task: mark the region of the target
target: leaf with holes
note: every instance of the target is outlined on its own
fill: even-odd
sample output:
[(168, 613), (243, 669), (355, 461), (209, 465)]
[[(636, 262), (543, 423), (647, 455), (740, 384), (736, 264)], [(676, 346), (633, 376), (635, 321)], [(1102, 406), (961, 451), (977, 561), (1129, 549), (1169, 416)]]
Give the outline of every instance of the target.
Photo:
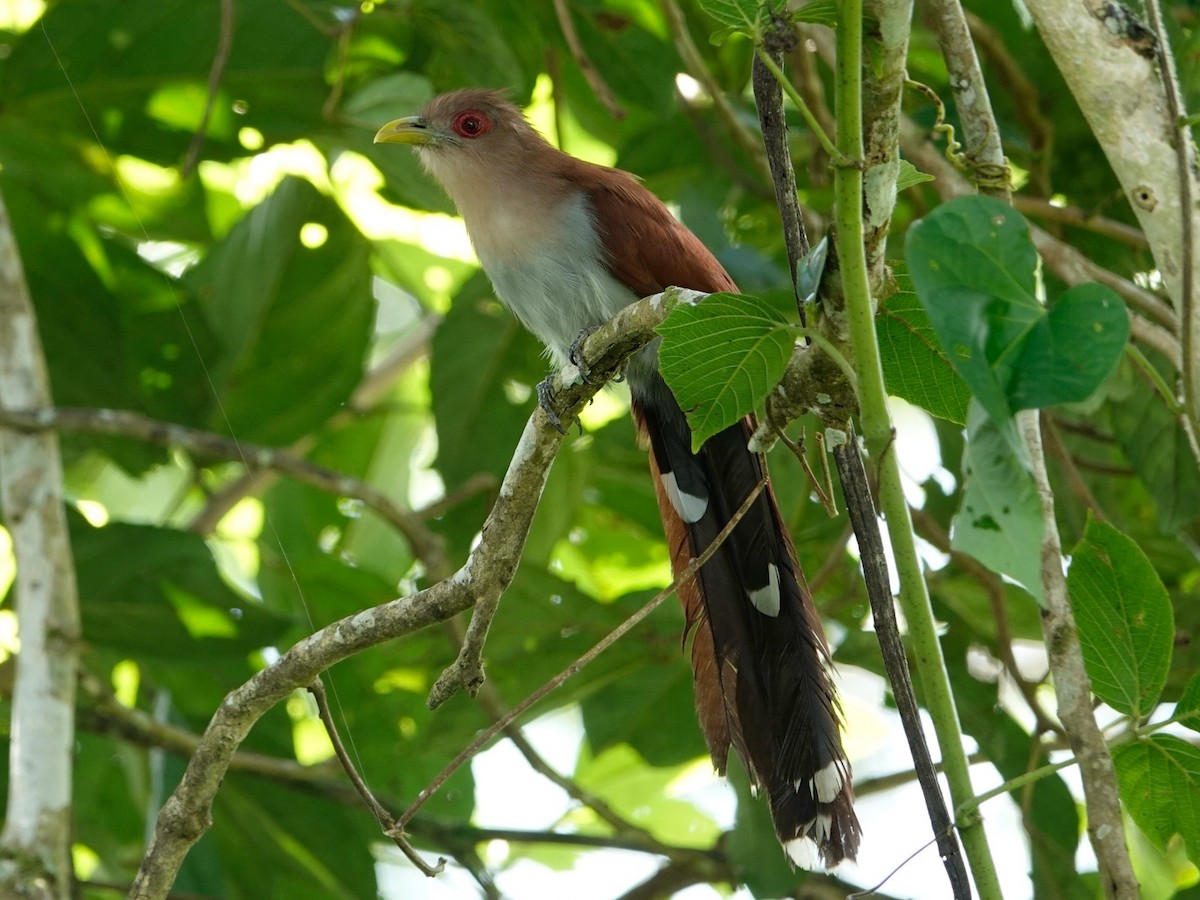
[(1155, 570), (1135, 542), (1108, 524), (1089, 520), (1083, 539), (1074, 549), (1068, 577), (1068, 589), (1086, 665), (1096, 696), (1116, 709), (1137, 719), (1150, 713), (1158, 701), (1168, 673), (1174, 637), (1173, 614), (1169, 597)]
[(968, 413), (968, 437), (964, 458), (966, 482), (962, 505), (952, 521), (952, 544), (955, 549), (973, 556), (989, 568), (1020, 584), (1041, 603), (1043, 599), (1040, 574), (1040, 547), (1043, 531), (1040, 503), (1032, 477), (1025, 462), (1017, 456), (1002, 430), (984, 412), (979, 403), (973, 402)]
[(1025, 220), (1009, 206), (988, 197), (963, 197), (942, 206), (910, 228), (905, 245), (912, 280), (948, 356), (992, 419), (1004, 423), (1017, 410), (1085, 400), (1113, 370), (1128, 339), (1128, 314), (1112, 290), (1097, 284), (1076, 285), (1047, 308), (1038, 298), (1035, 274), (1037, 259)]
[(698, 304), (680, 304), (657, 329), (663, 340), (659, 353), (661, 373), (686, 414), (692, 433), (693, 451), (698, 451), (703, 442), (746, 416), (781, 379), (794, 345), (793, 331), (778, 311), (757, 297), (717, 292)]

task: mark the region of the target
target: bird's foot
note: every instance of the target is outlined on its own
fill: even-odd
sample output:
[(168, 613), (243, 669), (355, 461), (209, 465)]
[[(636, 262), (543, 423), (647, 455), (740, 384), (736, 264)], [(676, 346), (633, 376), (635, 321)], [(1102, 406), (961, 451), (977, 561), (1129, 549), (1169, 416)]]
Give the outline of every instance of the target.
[(563, 426), (559, 417), (553, 408), (554, 393), (552, 386), (553, 374), (538, 383), (536, 389), (538, 397), (539, 405), (548, 417), (551, 423), (564, 436), (567, 432)]
[(581, 331), (569, 347), (567, 353), (568, 361), (578, 370), (581, 381), (585, 384), (592, 384), (590, 368), (583, 357), (582, 350), (583, 344), (590, 335), (597, 330), (598, 326), (592, 326)]

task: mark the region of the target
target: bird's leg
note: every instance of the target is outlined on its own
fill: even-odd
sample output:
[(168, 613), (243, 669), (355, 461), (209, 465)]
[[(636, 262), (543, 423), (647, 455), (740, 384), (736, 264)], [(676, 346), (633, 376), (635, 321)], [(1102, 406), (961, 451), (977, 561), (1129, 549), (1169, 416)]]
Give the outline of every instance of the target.
[(562, 434), (568, 433), (563, 427), (560, 418), (554, 410), (552, 404), (554, 397), (552, 381), (555, 376), (551, 374), (538, 383), (536, 389), (540, 406), (556, 429)]
[(576, 338), (569, 347), (567, 353), (568, 361), (575, 366), (583, 383), (592, 384), (590, 368), (583, 357), (582, 348), (585, 341), (599, 326), (593, 326), (581, 330)]

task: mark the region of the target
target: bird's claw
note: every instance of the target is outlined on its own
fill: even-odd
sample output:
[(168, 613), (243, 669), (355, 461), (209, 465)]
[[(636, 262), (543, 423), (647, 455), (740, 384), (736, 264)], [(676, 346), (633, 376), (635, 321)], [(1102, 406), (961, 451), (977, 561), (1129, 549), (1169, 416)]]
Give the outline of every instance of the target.
[(583, 357), (582, 348), (585, 341), (593, 332), (597, 330), (598, 326), (582, 329), (569, 347), (567, 353), (568, 361), (578, 370), (581, 381), (585, 384), (592, 384), (590, 368)]
[(539, 404), (551, 423), (564, 436), (567, 432), (563, 426), (559, 417), (553, 408), (554, 393), (552, 386), (553, 374), (540, 381), (536, 388)]

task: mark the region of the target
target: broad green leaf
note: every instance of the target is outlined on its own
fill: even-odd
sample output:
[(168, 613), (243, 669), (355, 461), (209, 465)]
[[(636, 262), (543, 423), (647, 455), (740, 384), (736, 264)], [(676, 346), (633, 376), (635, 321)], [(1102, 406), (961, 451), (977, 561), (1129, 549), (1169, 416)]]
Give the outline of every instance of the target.
[(343, 405), (360, 379), (374, 318), (367, 244), (333, 201), (320, 195), (309, 183), (289, 177), (227, 234), (185, 279), (199, 295), (210, 327), (221, 346), (222, 354), (209, 369), (221, 402), (210, 426), (243, 439), (275, 444), (292, 441), (314, 430)]
[(938, 416), (960, 424), (966, 423), (970, 391), (947, 356), (907, 275), (900, 273), (896, 277), (901, 288), (880, 305), (876, 319), (876, 325), (886, 386), (889, 393), (902, 398)]
[(677, 846), (702, 848), (711, 846), (720, 832), (712, 819), (691, 803), (671, 796), (670, 784), (688, 768), (688, 764), (666, 767), (649, 767), (634, 750), (626, 745), (618, 745), (594, 756), (589, 753), (583, 754), (576, 768), (575, 777), (580, 786), (596, 793), (637, 827), (644, 829), (658, 839)]
[(315, 792), (298, 792), (262, 779), (250, 779), (236, 774), (226, 778), (214, 804), (214, 817), (220, 825), (214, 831), (227, 881), (223, 895), (235, 900), (268, 897), (318, 897), (330, 900), (354, 900), (375, 895), (377, 889), (370, 843), (379, 834), (370, 818)]
[(700, 7), (711, 17), (722, 25), (737, 28), (752, 26), (757, 20), (760, 0), (700, 0)]
[[(1140, 375), (1130, 372), (1126, 377), (1126, 390), (1114, 396), (1108, 407), (1113, 436), (1154, 502), (1159, 528), (1164, 534), (1174, 534), (1200, 514), (1200, 469), (1179, 421)], [(1167, 364), (1152, 360), (1169, 381), (1173, 376)]]
[[(460, 292), (433, 338), (430, 383), (438, 436), (438, 453), (435, 464), (449, 488), (458, 485), (476, 473), (485, 472), (502, 478), (536, 399), (531, 388), (548, 372), (535, 340), (525, 332), (515, 318), (491, 298), (491, 288), (481, 273)], [(524, 384), (528, 393), (518, 399), (516, 387), (517, 382)]]
[(1072, 286), (1050, 306), (1044, 317), (1038, 319), (1019, 349), (1008, 391), (1014, 409), (1044, 408), (1061, 403), (1079, 402), (1087, 399), (1114, 369), (1129, 338), (1128, 314), (1122, 301), (1110, 288), (1096, 282)]
[(627, 743), (652, 766), (668, 766), (692, 760), (707, 753), (696, 719), (692, 673), (682, 651), (672, 660), (652, 660), (652, 664), (640, 665), (636, 661), (604, 691), (585, 701), (582, 706), (589, 742), (597, 752), (620, 743)]
[(423, 73), (434, 84), (454, 85), (458, 84), (497, 86), (519, 85), (525, 80), (521, 67), (486, 4), (456, 0), (416, 0), (406, 6), (404, 14), (411, 19), (411, 25), (424, 48)]
[(1174, 715), (1180, 723), (1195, 731), (1200, 731), (1200, 672), (1193, 675), (1187, 683), (1177, 703)]
[(789, 18), (794, 21), (822, 25), (829, 27), (836, 27), (838, 20), (838, 4), (833, 0), (811, 0), (792, 12)]
[(968, 417), (968, 437), (964, 457), (966, 485), (961, 506), (952, 523), (952, 546), (974, 557), (991, 569), (1016, 581), (1041, 603), (1043, 599), (1040, 574), (1040, 551), (1043, 529), (1040, 503), (1032, 477), (1024, 461), (1016, 456), (1004, 434), (984, 413), (979, 403), (972, 403)]
[(79, 582), (84, 635), (88, 643), (131, 655), (197, 663), (222, 658), (242, 658), (252, 651), (274, 642), (291, 623), (267, 611), (260, 602), (238, 595), (225, 584), (203, 539), (191, 533), (149, 526), (114, 523), (96, 529), (73, 518), (71, 534)]
[(771, 306), (753, 297), (717, 292), (698, 304), (679, 304), (657, 330), (663, 337), (659, 355), (661, 372), (686, 414), (691, 427), (693, 451), (697, 451), (706, 439), (728, 427), (752, 411), (781, 378), (794, 345), (793, 332), (779, 313)]
[(1067, 292), (1048, 309), (1037, 299), (1035, 278), (1036, 254), (1024, 219), (1010, 207), (989, 197), (963, 197), (939, 207), (910, 228), (905, 244), (912, 280), (949, 357), (990, 416), (998, 423), (1006, 422), (1015, 411), (1086, 399), (1113, 369), (1128, 339), (1127, 312), (1117, 296), (1100, 285), (1078, 285)]
[(1149, 714), (1157, 704), (1169, 670), (1174, 635), (1173, 616), (1169, 597), (1151, 563), (1133, 541), (1106, 523), (1089, 521), (1082, 541), (1074, 548), (1067, 584), (1087, 668), (1096, 696), (1116, 709), (1137, 719)]
[(897, 193), (921, 183), (934, 181), (935, 177), (919, 170), (908, 160), (900, 159), (896, 187)]
[(376, 130), (393, 119), (416, 114), (423, 104), (433, 96), (433, 89), (428, 80), (414, 72), (393, 72), (370, 82), (347, 100), (343, 108), (346, 114), (363, 127)]
[(1200, 862), (1200, 748), (1171, 735), (1156, 734), (1147, 739), (1123, 746), (1113, 754), (1123, 804), (1140, 828), (1162, 850), (1173, 836), (1180, 835), (1186, 847), (1189, 859), (1194, 863)]
[[(192, 137), (191, 130), (156, 119), (150, 102), (164, 86), (188, 85), (205, 93), (222, 22), (213, 9), (184, 0), (134, 0), (105, 6), (102, 21), (96, 18), (94, 5), (85, 0), (68, 0), (50, 5), (40, 24), (15, 41), (5, 61), (0, 94), (7, 115), (85, 136), (89, 143), (96, 135), (88, 121), (96, 123), (106, 156), (135, 155), (165, 165), (177, 165)], [(329, 92), (323, 67), (330, 50), (329, 37), (303, 15), (279, 15), (271, 4), (251, 3), (238, 8), (235, 35), (222, 69), (221, 95), (238, 101), (237, 125), (257, 129), (270, 142), (295, 139), (323, 127), (322, 105)], [(204, 145), (207, 157), (227, 157), (245, 153), (231, 136), (210, 132)]]

